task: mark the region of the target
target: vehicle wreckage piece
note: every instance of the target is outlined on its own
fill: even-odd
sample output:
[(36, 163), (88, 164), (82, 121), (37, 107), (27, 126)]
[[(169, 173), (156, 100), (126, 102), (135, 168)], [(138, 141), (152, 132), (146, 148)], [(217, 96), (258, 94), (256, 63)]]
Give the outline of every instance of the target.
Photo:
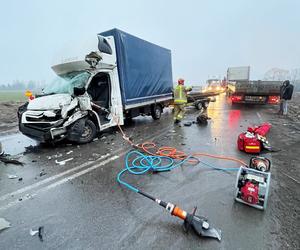
[(9, 222), (3, 218), (0, 218), (0, 232), (5, 229), (9, 228), (11, 226), (10, 222)]
[(198, 117), (197, 115), (196, 122), (198, 125), (206, 125), (208, 124), (208, 120), (210, 119), (212, 118), (210, 118), (205, 114), (201, 113)]

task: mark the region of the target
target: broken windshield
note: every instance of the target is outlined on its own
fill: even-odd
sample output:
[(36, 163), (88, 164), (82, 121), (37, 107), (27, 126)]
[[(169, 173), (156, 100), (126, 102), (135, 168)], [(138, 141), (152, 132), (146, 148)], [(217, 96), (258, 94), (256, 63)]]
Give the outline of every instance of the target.
[(81, 71), (79, 72), (72, 72), (59, 76), (58, 76), (48, 85), (44, 88), (43, 93), (46, 94), (58, 94), (67, 93), (72, 95), (74, 87), (76, 87), (80, 88), (85, 87), (88, 80), (91, 74), (85, 71)]

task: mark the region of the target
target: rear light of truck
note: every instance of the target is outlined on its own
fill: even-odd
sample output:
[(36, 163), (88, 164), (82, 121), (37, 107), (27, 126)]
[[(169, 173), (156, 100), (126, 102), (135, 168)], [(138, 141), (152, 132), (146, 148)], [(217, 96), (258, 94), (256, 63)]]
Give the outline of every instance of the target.
[(279, 96), (269, 96), (268, 101), (269, 104), (278, 104), (279, 102)]
[(242, 96), (231, 96), (231, 101), (234, 102), (238, 102), (242, 101)]

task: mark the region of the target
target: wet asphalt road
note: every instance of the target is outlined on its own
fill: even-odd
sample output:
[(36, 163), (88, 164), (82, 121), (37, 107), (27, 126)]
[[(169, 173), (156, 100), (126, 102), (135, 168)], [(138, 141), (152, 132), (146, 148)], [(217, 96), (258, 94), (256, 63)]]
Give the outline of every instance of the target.
[[(25, 151), (20, 159), (26, 163), (23, 167), (10, 165), (0, 165), (0, 216), (11, 222), (11, 228), (0, 233), (0, 249), (199, 249), (270, 249), (267, 232), (270, 231), (270, 221), (272, 216), (268, 209), (264, 212), (234, 202), (234, 188), (236, 173), (212, 170), (200, 164), (196, 166), (187, 165), (165, 173), (125, 177), (129, 182), (163, 200), (177, 204), (187, 211), (192, 211), (194, 206), (198, 206), (198, 214), (208, 217), (212, 225), (222, 229), (222, 241), (198, 237), (191, 232), (187, 234), (183, 232), (180, 220), (170, 215), (154, 203), (118, 185), (116, 181), (116, 175), (124, 166), (124, 156), (130, 148), (121, 138), (120, 134), (113, 130), (105, 134), (102, 138), (87, 145), (60, 145), (56, 148), (38, 145), (30, 146), (33, 142), (19, 135), (8, 137), (3, 142), (5, 148), (12, 153), (19, 153)], [(125, 131), (136, 143), (151, 139), (159, 145), (174, 146), (188, 153), (203, 152), (233, 156), (248, 162), (250, 157), (236, 150), (236, 140), (239, 133), (247, 129), (249, 125), (261, 123), (264, 119), (264, 113), (268, 112), (268, 106), (257, 109), (243, 106), (237, 107), (227, 104), (225, 96), (219, 96), (216, 102), (209, 105), (208, 116), (212, 118), (207, 126), (199, 126), (194, 124), (190, 127), (172, 125), (172, 112), (166, 111), (159, 122), (147, 117), (140, 117), (134, 120), (133, 124), (125, 127)], [(202, 158), (204, 162), (221, 167), (238, 167), (239, 164), (206, 158)], [(44, 242), (40, 241), (37, 236), (30, 236), (29, 229), (36, 229), (40, 226), (44, 226)], [(185, 120), (195, 120), (197, 112), (194, 108), (188, 108)], [(7, 178), (7, 174), (15, 174), (24, 179), (22, 181)], [(69, 158), (74, 158), (63, 166), (54, 162)], [(273, 204), (271, 191), (269, 199), (269, 207)]]

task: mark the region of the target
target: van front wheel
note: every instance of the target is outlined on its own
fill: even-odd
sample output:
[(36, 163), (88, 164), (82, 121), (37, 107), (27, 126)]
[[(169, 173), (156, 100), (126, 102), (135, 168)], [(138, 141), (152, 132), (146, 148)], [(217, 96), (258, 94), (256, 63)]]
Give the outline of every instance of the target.
[(83, 144), (91, 142), (95, 137), (97, 132), (97, 129), (93, 121), (92, 121), (88, 119), (85, 122), (83, 130), (80, 136), (77, 141), (79, 144)]

